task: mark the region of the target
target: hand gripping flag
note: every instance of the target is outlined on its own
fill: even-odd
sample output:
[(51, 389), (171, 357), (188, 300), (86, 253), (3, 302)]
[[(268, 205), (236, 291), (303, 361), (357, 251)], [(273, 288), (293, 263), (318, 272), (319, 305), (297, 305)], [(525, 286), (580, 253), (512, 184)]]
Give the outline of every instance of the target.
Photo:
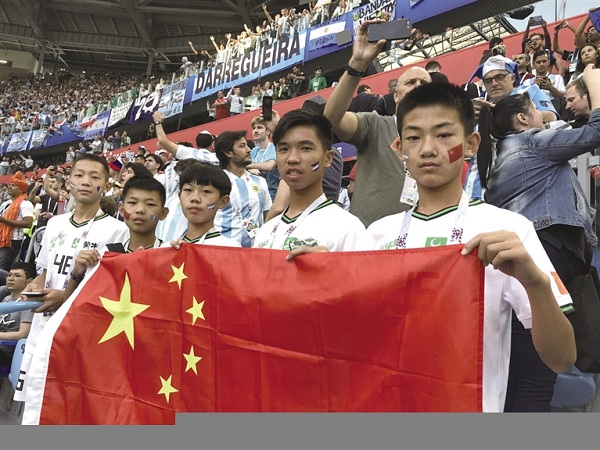
[(308, 254), (286, 262), (284, 251), (185, 245), (178, 251), (168, 248), (141, 251), (126, 255), (106, 253), (98, 267), (47, 323), (30, 369), (25, 414), (24, 423), (57, 424), (174, 424), (177, 412), (419, 412), (482, 411), (483, 267), (474, 255), (460, 256), (461, 246), (385, 251)]

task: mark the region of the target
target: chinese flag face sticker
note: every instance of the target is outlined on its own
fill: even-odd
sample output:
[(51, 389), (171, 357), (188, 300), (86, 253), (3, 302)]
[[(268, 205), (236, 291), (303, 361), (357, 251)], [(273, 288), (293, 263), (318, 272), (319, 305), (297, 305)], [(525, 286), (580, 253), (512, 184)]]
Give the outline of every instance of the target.
[(462, 143), (448, 150), (449, 163), (453, 163), (461, 158), (462, 160), (463, 150), (463, 145)]

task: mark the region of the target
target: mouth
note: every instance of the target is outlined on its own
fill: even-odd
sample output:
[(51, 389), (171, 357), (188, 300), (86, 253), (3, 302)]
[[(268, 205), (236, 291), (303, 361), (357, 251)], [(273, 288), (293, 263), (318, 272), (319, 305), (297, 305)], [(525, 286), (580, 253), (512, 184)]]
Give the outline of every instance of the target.
[(419, 165), (419, 168), (426, 170), (430, 170), (439, 167), (439, 165), (435, 163), (429, 162), (427, 163), (423, 163)]
[(144, 224), (145, 222), (145, 220), (140, 218), (131, 219), (133, 220), (131, 221), (135, 224)]

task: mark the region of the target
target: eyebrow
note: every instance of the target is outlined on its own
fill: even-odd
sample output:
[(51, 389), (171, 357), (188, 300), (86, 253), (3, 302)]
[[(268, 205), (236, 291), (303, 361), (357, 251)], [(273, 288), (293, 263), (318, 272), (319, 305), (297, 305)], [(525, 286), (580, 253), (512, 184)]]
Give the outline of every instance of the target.
[[(316, 146), (317, 144), (316, 142), (309, 139), (305, 139), (305, 140), (298, 141), (298, 144), (302, 145), (305, 144), (310, 144)], [(288, 145), (290, 144), (286, 141), (283, 141), (283, 140), (279, 142), (277, 146)]]
[[(432, 128), (437, 129), (443, 128), (449, 126), (455, 126), (456, 124), (455, 122), (449, 121), (445, 121), (437, 124), (432, 126)], [(421, 130), (422, 128), (415, 125), (408, 125), (403, 129), (406, 130), (413, 130), (418, 131), (416, 130)]]

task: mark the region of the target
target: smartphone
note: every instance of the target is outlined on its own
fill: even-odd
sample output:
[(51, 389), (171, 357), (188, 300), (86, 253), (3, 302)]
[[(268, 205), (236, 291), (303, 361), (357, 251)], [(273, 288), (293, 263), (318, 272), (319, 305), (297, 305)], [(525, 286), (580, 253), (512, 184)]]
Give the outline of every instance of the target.
[(542, 21), (543, 20), (541, 15), (537, 15), (539, 16), (534, 16), (532, 17), (533, 21), (532, 20), (532, 25), (536, 26), (541, 25)]
[(376, 42), (382, 39), (389, 40), (387, 41), (393, 40), (406, 39), (411, 37), (412, 23), (410, 19), (397, 19), (397, 20), (375, 24), (370, 25), (368, 31), (368, 42)]
[(111, 252), (122, 253), (126, 253), (126, 251), (122, 243), (111, 243), (106, 245), (107, 249), (107, 250)]
[(268, 121), (272, 120), (272, 111), (273, 97), (271, 96), (264, 96), (262, 102), (262, 114), (264, 121)]
[(39, 292), (35, 291), (22, 291), (21, 294), (26, 296), (29, 297), (38, 297), (46, 295), (46, 293)]

